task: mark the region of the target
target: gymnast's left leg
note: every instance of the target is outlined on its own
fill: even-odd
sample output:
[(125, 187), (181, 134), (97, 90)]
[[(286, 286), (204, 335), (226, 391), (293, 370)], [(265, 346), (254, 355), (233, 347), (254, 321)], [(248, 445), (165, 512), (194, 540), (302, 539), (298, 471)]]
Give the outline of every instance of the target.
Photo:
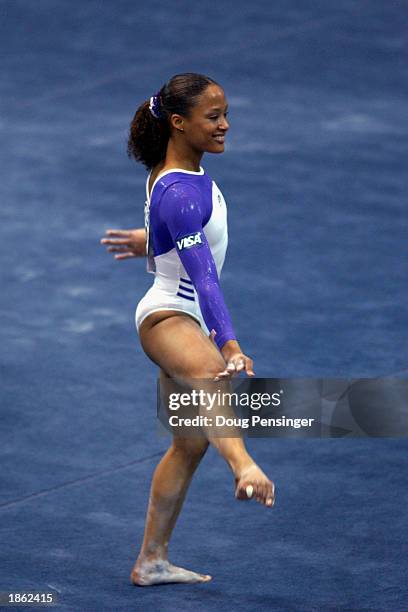
[(153, 478), (149, 500), (143, 544), (139, 555), (131, 574), (131, 580), (135, 585), (146, 586), (162, 583), (179, 582), (189, 583), (204, 582), (211, 580), (211, 576), (198, 573), (175, 566), (168, 561), (168, 544), (183, 503), (193, 475), (209, 445), (207, 440), (200, 438), (193, 439), (174, 438), (172, 445), (167, 451), (156, 468)]

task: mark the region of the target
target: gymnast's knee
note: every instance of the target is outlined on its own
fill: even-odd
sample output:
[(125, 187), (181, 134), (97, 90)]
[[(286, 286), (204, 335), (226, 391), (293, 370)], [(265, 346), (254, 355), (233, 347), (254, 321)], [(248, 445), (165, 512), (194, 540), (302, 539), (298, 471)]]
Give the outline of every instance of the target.
[(181, 454), (185, 457), (186, 461), (196, 463), (194, 462), (200, 461), (207, 451), (209, 444), (208, 440), (203, 437), (199, 437), (183, 438), (175, 436), (171, 447), (174, 453)]

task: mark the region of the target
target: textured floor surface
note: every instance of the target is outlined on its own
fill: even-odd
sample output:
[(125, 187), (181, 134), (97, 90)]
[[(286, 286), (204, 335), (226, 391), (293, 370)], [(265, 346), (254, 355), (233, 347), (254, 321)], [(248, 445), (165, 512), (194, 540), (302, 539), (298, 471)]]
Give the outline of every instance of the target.
[(229, 209), (230, 244), (222, 282), (241, 345), (254, 359), (257, 376), (374, 377), (408, 370), (406, 158), (408, 146), (406, 2), (372, 0), (243, 2), (149, 2), (86, 0), (0, 0), (1, 75), (0, 80), (0, 197), (2, 280), (0, 299), (1, 388), (0, 590), (58, 591), (58, 609), (74, 611), (197, 611), (268, 610), (306, 612), (407, 611), (407, 443), (403, 440), (250, 440), (250, 450), (276, 483), (279, 498), (273, 511), (234, 501), (231, 475), (213, 450), (207, 454), (193, 482), (170, 548), (174, 562), (215, 575), (212, 584), (137, 589), (127, 579), (141, 541), (150, 477), (169, 440), (158, 435), (155, 414), (155, 369), (140, 350), (133, 320), (135, 306), (152, 281), (141, 261), (114, 262), (98, 243), (106, 228), (142, 226), (145, 171), (125, 156), (127, 127), (138, 104), (157, 91), (172, 74), (191, 70), (210, 75), (223, 85), (230, 104), (231, 127), (224, 156), (204, 156), (202, 164), (223, 190)]

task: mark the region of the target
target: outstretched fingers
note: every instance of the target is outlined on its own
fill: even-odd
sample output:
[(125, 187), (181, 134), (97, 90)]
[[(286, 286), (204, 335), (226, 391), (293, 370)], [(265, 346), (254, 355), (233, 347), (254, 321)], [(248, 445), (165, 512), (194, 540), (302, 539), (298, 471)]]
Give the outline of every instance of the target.
[(132, 236), (132, 232), (133, 230), (110, 229), (109, 229), (104, 233), (108, 236), (119, 236), (127, 238), (129, 238)]
[(146, 232), (144, 228), (137, 228), (133, 230), (110, 229), (106, 230), (104, 237), (100, 241), (101, 244), (107, 247), (107, 251), (113, 253), (120, 253), (115, 255), (115, 259), (123, 259), (139, 257), (146, 255)]
[(236, 375), (243, 371), (245, 371), (248, 376), (255, 376), (253, 369), (253, 360), (245, 355), (239, 355), (239, 356), (231, 358), (227, 363), (226, 367), (223, 371), (218, 373), (214, 379), (216, 381), (231, 378)]

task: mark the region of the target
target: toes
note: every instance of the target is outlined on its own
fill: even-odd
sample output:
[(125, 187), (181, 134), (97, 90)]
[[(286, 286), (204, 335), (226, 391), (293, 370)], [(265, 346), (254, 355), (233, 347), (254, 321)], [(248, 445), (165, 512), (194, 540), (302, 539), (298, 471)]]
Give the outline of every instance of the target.
[(254, 485), (254, 492), (252, 497), (256, 499), (256, 501), (260, 503), (269, 507), (273, 506), (275, 501), (274, 488), (273, 483), (258, 483)]
[(269, 507), (273, 506), (275, 502), (275, 487), (272, 481), (267, 480), (266, 482), (262, 481), (248, 482), (236, 481), (236, 486), (235, 497), (239, 500), (245, 500), (254, 499), (258, 502)]
[(272, 482), (270, 487), (267, 488), (269, 489), (268, 491), (266, 499), (266, 505), (270, 507), (271, 507), (274, 505), (275, 501), (275, 487), (273, 482)]
[(252, 497), (254, 493), (254, 488), (249, 484), (242, 484), (238, 483), (236, 489), (235, 495), (237, 499), (242, 501), (247, 500), (251, 498), (248, 494), (248, 490), (252, 487)]

